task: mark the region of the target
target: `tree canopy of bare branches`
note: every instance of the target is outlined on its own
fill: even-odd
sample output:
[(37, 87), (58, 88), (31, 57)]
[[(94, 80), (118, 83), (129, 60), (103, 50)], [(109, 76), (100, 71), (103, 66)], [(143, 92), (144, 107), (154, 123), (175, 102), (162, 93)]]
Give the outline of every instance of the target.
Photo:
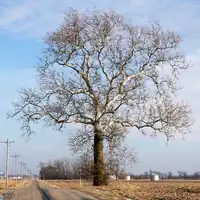
[(108, 141), (111, 145), (122, 139), (129, 128), (134, 128), (140, 131), (144, 134), (151, 133), (155, 134), (160, 133), (166, 134), (167, 139), (177, 134), (186, 134), (191, 126), (190, 114), (191, 112), (189, 106), (178, 100), (175, 95), (179, 88), (177, 83), (181, 71), (187, 69), (189, 65), (184, 56), (179, 49), (181, 39), (179, 35), (172, 31), (163, 29), (158, 23), (154, 23), (147, 26), (138, 26), (126, 23), (123, 17), (112, 11), (106, 12), (102, 12), (95, 10), (81, 13), (71, 8), (66, 14), (63, 22), (60, 27), (54, 32), (47, 35), (45, 41), (46, 47), (37, 68), (38, 76), (38, 84), (36, 88), (24, 89), (20, 91), (20, 100), (14, 103), (14, 111), (9, 115), (22, 121), (22, 128), (23, 133), (28, 135), (33, 133), (32, 124), (43, 120), (47, 126), (53, 126), (59, 129), (70, 123), (83, 124), (92, 138), (94, 143), (94, 178), (93, 185), (99, 185), (104, 184), (103, 140)]

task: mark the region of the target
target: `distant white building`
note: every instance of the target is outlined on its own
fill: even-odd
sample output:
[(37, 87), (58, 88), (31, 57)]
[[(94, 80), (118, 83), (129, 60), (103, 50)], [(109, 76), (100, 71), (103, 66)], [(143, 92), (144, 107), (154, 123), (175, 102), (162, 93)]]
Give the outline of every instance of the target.
[(131, 180), (130, 179), (130, 175), (127, 175), (126, 178), (127, 181)]
[(154, 181), (158, 181), (159, 179), (159, 175), (157, 174), (152, 174), (151, 180)]

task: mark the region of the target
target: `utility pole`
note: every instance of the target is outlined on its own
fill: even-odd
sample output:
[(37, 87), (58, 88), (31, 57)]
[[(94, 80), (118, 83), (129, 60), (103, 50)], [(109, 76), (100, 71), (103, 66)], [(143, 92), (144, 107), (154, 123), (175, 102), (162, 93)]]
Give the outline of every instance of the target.
[(24, 179), (26, 179), (27, 169), (26, 165), (27, 164), (23, 163), (24, 175)]
[(15, 174), (16, 186), (17, 184), (17, 158), (21, 157), (20, 156), (20, 155), (15, 154), (11, 156), (15, 159)]
[(24, 163), (22, 162), (20, 162), (21, 170), (21, 179), (23, 179), (23, 169)]
[(6, 141), (1, 141), (1, 143), (5, 143), (6, 145), (6, 188), (8, 188), (8, 172), (9, 158), (9, 146), (10, 144), (16, 142), (14, 141), (9, 141), (8, 137)]
[(31, 170), (28, 169), (28, 176), (30, 180), (31, 178)]

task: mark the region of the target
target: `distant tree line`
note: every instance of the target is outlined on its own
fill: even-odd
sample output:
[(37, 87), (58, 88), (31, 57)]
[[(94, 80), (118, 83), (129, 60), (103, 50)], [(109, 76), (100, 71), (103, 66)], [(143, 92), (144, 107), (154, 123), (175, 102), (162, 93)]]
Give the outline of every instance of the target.
[[(93, 176), (94, 165), (93, 162), (92, 158), (87, 155), (84, 155), (75, 161), (69, 161), (69, 159), (60, 159), (52, 161), (50, 161), (47, 163), (40, 162), (39, 164), (40, 168), (40, 179), (48, 180), (61, 179), (78, 179), (80, 178), (88, 180), (92, 180)], [(106, 164), (105, 171), (107, 175), (107, 182), (109, 179), (109, 177), (113, 176), (115, 180), (125, 178), (127, 174), (121, 166), (120, 168), (120, 163), (113, 159), (109, 159)]]
[(200, 171), (195, 172), (190, 174), (184, 171), (178, 171), (178, 172), (173, 174), (172, 172), (168, 172), (166, 173), (165, 171), (165, 173), (157, 171), (149, 170), (148, 172), (144, 172), (144, 173), (139, 175), (135, 175), (131, 173), (130, 175), (132, 179), (149, 179), (155, 174), (159, 175), (160, 179), (162, 180), (167, 179), (171, 180), (176, 179), (193, 180), (199, 180), (200, 178)]
[[(67, 158), (63, 159), (58, 159), (53, 161), (49, 161), (48, 163), (39, 162), (40, 170), (40, 179), (48, 180), (71, 179), (77, 179), (81, 178), (87, 180), (92, 180), (93, 176), (94, 165), (93, 163), (92, 156), (87, 155), (85, 154), (75, 161), (71, 161)], [(200, 180), (200, 171), (195, 172), (190, 174), (184, 171), (177, 171), (177, 173), (167, 172), (162, 172), (151, 170), (148, 171), (138, 175), (131, 173), (126, 172), (118, 159), (112, 157), (112, 160), (111, 158), (107, 159), (107, 161), (105, 167), (105, 171), (109, 181), (109, 177), (111, 177), (116, 180), (121, 179), (125, 179), (127, 175), (130, 175), (131, 180), (132, 179), (149, 179), (155, 174), (159, 175), (160, 179), (162, 180), (167, 179), (171, 180), (175, 179), (194, 180)]]

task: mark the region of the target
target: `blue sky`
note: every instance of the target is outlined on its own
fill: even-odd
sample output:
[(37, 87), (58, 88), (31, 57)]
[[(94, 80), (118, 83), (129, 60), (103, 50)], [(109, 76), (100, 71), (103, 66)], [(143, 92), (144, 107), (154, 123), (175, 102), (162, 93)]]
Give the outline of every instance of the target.
[[(157, 20), (165, 27), (179, 32), (183, 38), (182, 48), (188, 58), (193, 62), (194, 67), (182, 74), (180, 82), (184, 86), (184, 90), (178, 95), (183, 99), (190, 104), (193, 110), (193, 115), (196, 121), (191, 132), (183, 141), (180, 136), (166, 144), (166, 139), (162, 136), (153, 139), (147, 136), (142, 136), (135, 130), (131, 130), (126, 143), (130, 148), (135, 148), (138, 153), (139, 162), (130, 170), (134, 172), (139, 173), (149, 169), (177, 172), (179, 170), (185, 170), (189, 172), (196, 171), (200, 171), (200, 136), (199, 132), (200, 126), (200, 103), (199, 99), (200, 93), (200, 82), (199, 78), (200, 70), (199, 66), (200, 60), (200, 41), (199, 37), (200, 27), (200, 2), (191, 0), (163, 0), (162, 5), (160, 0), (103, 0), (99, 1), (91, 0), (86, 0), (82, 3), (77, 0), (60, 0), (59, 2), (54, 0), (2, 0), (0, 4), (1, 17), (0, 18), (0, 89), (1, 98), (0, 111), (0, 124), (1, 130), (0, 139), (4, 140), (7, 138), (17, 141), (11, 146), (10, 153), (12, 154), (16, 153), (22, 156), (18, 159), (27, 163), (29, 167), (33, 172), (37, 172), (37, 165), (40, 160), (47, 161), (56, 158), (71, 156), (67, 146), (67, 133), (74, 131), (74, 127), (70, 126), (63, 134), (54, 132), (50, 129), (44, 129), (40, 124), (36, 129), (36, 133), (27, 143), (25, 137), (21, 137), (19, 121), (7, 120), (5, 113), (11, 109), (11, 101), (17, 100), (18, 95), (16, 90), (22, 87), (34, 86), (35, 82), (35, 72), (33, 68), (42, 49), (43, 45), (41, 38), (49, 31), (55, 30), (63, 20), (63, 13), (68, 7), (72, 7), (82, 10), (95, 7), (102, 10), (107, 10), (110, 8), (124, 15), (128, 22), (138, 24), (145, 24), (151, 21)], [(5, 144), (0, 145), (0, 169), (4, 170), (5, 152)], [(14, 170), (14, 164), (13, 159), (10, 159), (10, 173)]]

